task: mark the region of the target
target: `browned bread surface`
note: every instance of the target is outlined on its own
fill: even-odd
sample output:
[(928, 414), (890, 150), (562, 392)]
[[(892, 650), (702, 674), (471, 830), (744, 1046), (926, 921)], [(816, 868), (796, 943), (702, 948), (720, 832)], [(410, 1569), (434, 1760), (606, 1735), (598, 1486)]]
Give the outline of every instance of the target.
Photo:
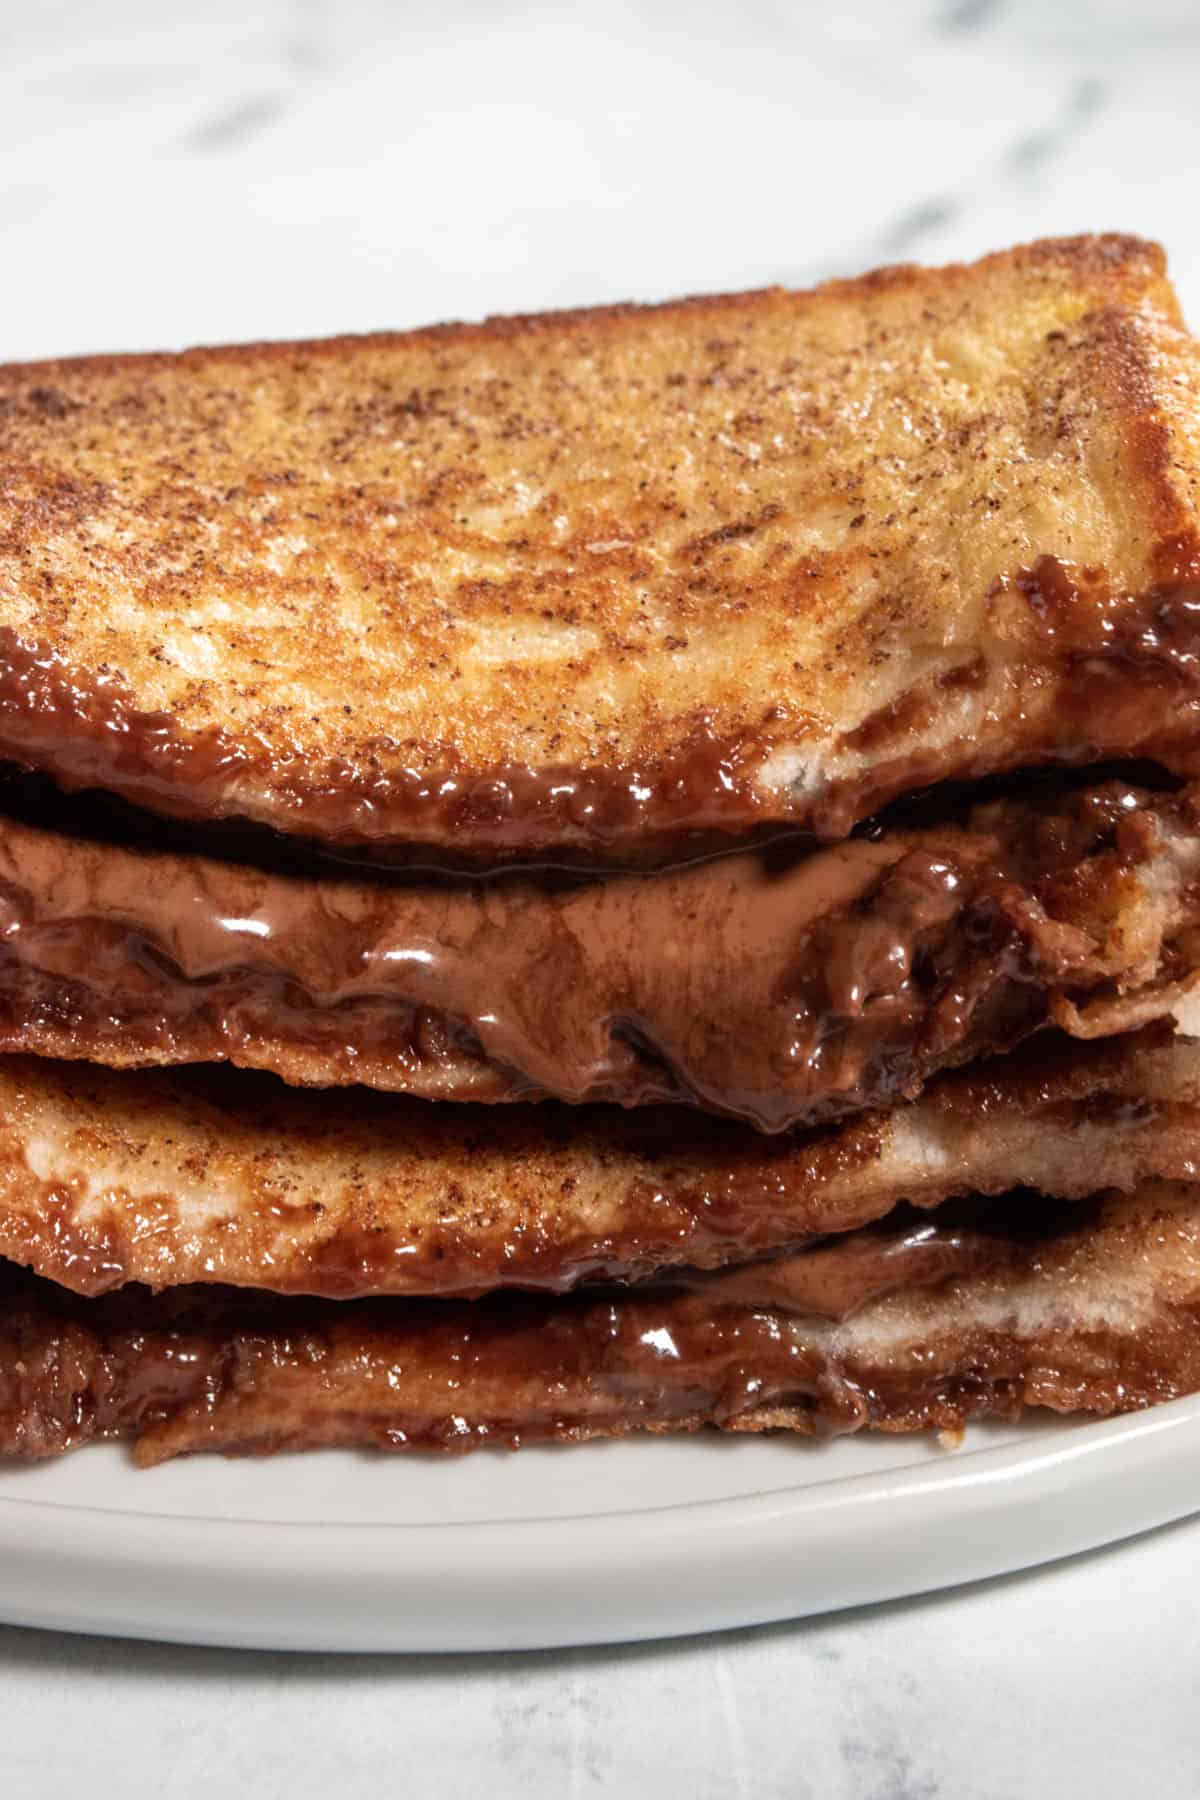
[[(129, 1437), (142, 1464), (201, 1449), (246, 1454), (337, 1445), (447, 1450), (698, 1428), (823, 1430), (952, 1428), (990, 1413), (1012, 1418), (1028, 1406), (1108, 1414), (1136, 1409), (1200, 1388), (1200, 1188), (1151, 1183), (1049, 1237), (1014, 1238), (996, 1261), (936, 1284), (880, 1295), (841, 1321), (711, 1292), (580, 1295), (557, 1299), (325, 1304), (223, 1294), (130, 1295), (85, 1301), (15, 1272), (0, 1276), (0, 1454), (47, 1457), (101, 1435)], [(855, 1254), (849, 1237), (835, 1254)]]
[(785, 820), (835, 834), (897, 791), (990, 769), (1138, 751), (1175, 759), (1196, 742), (1197, 363), (1155, 245), (1103, 235), (1038, 243), (966, 267), (893, 269), (828, 286), (451, 326), (402, 335), (15, 366), (0, 370), (0, 753), (181, 815), (238, 815), (340, 843), (447, 846), (460, 855), (571, 851), (637, 858), (689, 834)]

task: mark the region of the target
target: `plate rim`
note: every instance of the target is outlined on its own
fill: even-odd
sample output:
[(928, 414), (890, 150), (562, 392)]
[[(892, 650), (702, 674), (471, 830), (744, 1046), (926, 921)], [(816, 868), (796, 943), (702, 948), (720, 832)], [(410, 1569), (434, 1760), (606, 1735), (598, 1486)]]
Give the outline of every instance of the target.
[(940, 1589), (1092, 1549), (1200, 1510), (1200, 1393), (1116, 1418), (1065, 1424), (1065, 1430), (900, 1466), (737, 1495), (579, 1513), (478, 1520), (405, 1521), (271, 1520), (90, 1505), (84, 1501), (0, 1495), (0, 1617), (14, 1624), (183, 1642), (279, 1650), (425, 1652), (546, 1648), (655, 1638), (756, 1624)]

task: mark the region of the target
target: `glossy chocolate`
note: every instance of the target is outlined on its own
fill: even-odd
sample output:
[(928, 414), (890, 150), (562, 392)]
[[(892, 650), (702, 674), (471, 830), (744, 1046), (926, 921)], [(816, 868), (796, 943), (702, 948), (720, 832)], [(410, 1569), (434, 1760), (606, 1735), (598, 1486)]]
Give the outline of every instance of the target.
[[(718, 1304), (842, 1321), (871, 1301), (891, 1292), (912, 1290), (997, 1267), (1020, 1251), (1029, 1222), (1029, 1203), (1005, 1197), (996, 1203), (978, 1199), (947, 1203), (934, 1214), (916, 1214), (903, 1205), (878, 1225), (828, 1238), (797, 1254), (768, 1258), (736, 1267), (711, 1271), (672, 1270), (662, 1278), (663, 1289), (690, 1291)], [(1057, 1202), (1044, 1200), (1037, 1229), (1048, 1234), (1059, 1224), (1072, 1224), (1085, 1215), (1082, 1205), (1069, 1209)]]
[(1134, 871), (1164, 855), (1195, 855), (1200, 844), (1189, 795), (1156, 795), (1110, 781), (1097, 789), (1054, 790), (978, 806), (965, 824), (857, 838), (814, 852), (752, 851), (666, 871), (565, 885), (519, 876), (486, 882), (289, 876), (208, 858), (89, 842), (8, 820), (0, 825), (0, 1037), (5, 1048), (129, 1063), (230, 1059), (319, 1084), (359, 1082), (446, 1098), (689, 1103), (776, 1131), (911, 1095), (935, 1068), (1011, 1044), (1044, 1021), (1051, 992), (1081, 993), (1126, 974), (1103, 941), (1132, 902)]

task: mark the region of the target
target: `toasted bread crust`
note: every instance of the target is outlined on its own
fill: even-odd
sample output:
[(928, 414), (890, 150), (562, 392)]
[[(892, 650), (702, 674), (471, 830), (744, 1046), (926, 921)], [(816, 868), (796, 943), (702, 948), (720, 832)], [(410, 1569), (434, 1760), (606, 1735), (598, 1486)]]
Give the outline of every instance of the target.
[(1182, 758), (1200, 735), (1190, 615), (1178, 592), (1200, 579), (1195, 493), (1200, 456), (1196, 358), (1155, 246), (1113, 236), (1051, 241), (946, 270), (894, 269), (800, 294), (778, 291), (443, 327), (401, 335), (21, 365), (0, 373), (0, 753), (184, 816), (240, 815), (339, 844), (451, 846), (458, 854), (658, 855), (683, 838), (785, 820), (835, 834), (891, 794), (944, 777), (1119, 752)]

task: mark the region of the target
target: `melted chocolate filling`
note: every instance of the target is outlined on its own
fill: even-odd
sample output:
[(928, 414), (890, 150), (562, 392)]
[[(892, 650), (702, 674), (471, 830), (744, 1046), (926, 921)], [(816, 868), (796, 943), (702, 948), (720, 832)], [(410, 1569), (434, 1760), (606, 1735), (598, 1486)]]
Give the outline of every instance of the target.
[(255, 1045), (290, 1045), (316, 1057), (301, 1078), (402, 1088), (448, 1097), (694, 1104), (776, 1132), (911, 1095), (935, 1068), (1011, 1044), (1044, 1022), (1050, 991), (1092, 991), (1108, 970), (1085, 924), (1117, 904), (1129, 874), (1160, 853), (1163, 834), (1196, 833), (1189, 794), (1159, 795), (1113, 783), (977, 805), (964, 827), (860, 837), (812, 852), (750, 851), (670, 870), (579, 884), (514, 875), (489, 881), (278, 875), (193, 855), (134, 850), (0, 821), (0, 1018), (7, 1047), (143, 1061), (233, 1060), (274, 1066)]

